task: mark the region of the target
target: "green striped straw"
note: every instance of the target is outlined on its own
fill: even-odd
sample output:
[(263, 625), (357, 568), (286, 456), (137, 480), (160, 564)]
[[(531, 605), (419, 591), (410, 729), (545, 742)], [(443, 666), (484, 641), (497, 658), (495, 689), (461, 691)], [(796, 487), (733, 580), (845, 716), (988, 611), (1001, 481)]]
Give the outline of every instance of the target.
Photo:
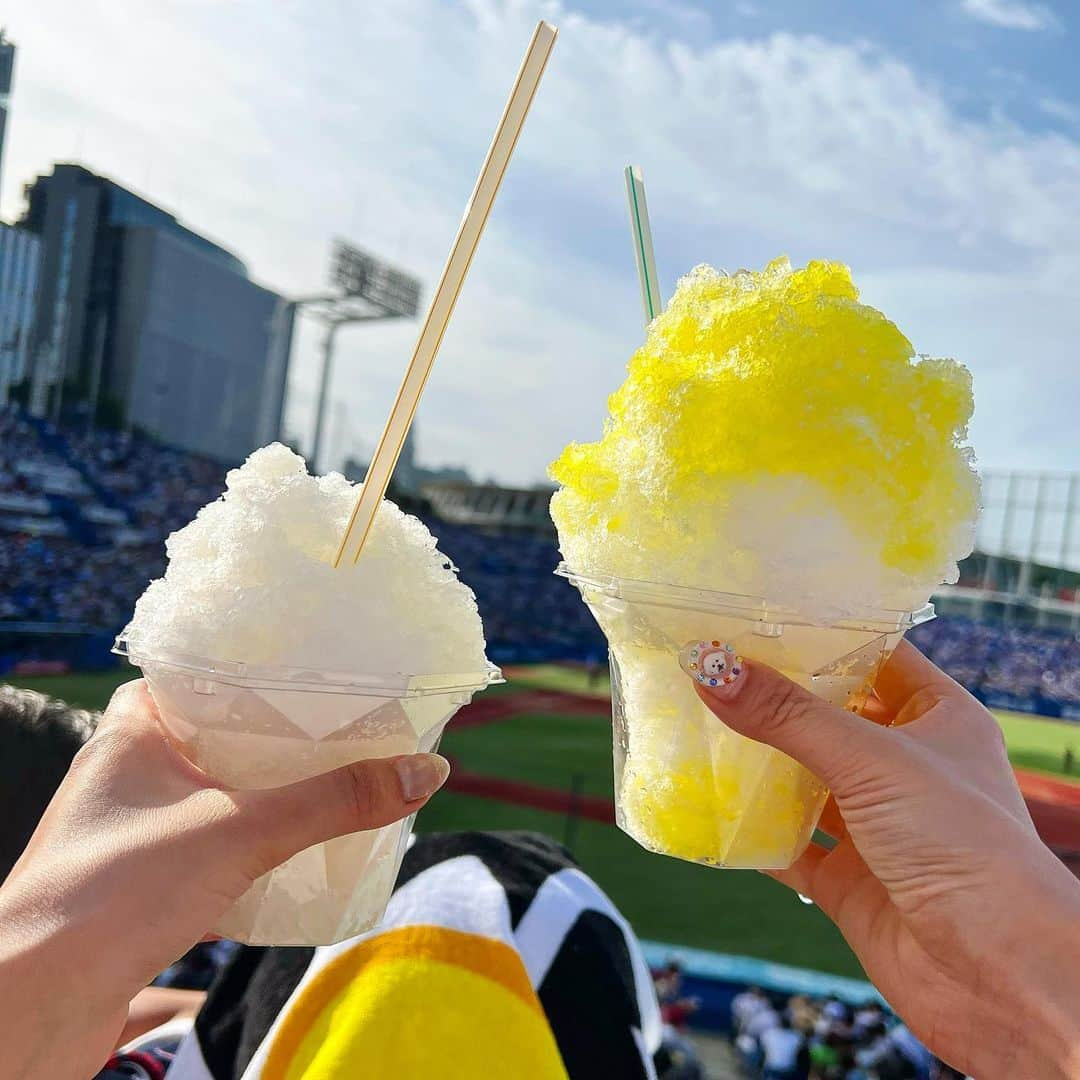
[(641, 289), (646, 326), (662, 311), (663, 307), (660, 295), (646, 201), (643, 174), (640, 166), (628, 165), (625, 170), (625, 177), (635, 256)]

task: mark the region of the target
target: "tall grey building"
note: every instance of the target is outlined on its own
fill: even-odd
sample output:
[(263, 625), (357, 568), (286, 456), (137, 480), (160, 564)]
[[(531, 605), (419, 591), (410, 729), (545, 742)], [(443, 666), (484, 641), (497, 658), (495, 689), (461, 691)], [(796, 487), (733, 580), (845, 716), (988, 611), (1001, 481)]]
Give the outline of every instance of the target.
[[(39, 238), (27, 231), (0, 222), (0, 406), (7, 403), (11, 387), (26, 379), (29, 368), (29, 349), (40, 258)], [(4, 29), (0, 26), (0, 177), (1, 181), (8, 108), (14, 75), (15, 46), (7, 39)]]
[(13, 82), (15, 55), (16, 50), (14, 44), (7, 39), (4, 28), (0, 26), (0, 179), (2, 175), (4, 146), (10, 95)]
[(11, 386), (26, 381), (29, 370), (29, 342), (32, 325), (40, 255), (40, 240), (34, 233), (0, 223), (0, 406), (8, 402)]
[(39, 290), (30, 345), (32, 376), (25, 392), (33, 412), (58, 416), (88, 410), (94, 421), (141, 430), (174, 446), (232, 463), (279, 434), (285, 396), (292, 309), (276, 294), (252, 282), (243, 263), (230, 252), (181, 224), (173, 215), (110, 180), (75, 164), (59, 164), (27, 188), (28, 206), (20, 224), (40, 236), (42, 247)]

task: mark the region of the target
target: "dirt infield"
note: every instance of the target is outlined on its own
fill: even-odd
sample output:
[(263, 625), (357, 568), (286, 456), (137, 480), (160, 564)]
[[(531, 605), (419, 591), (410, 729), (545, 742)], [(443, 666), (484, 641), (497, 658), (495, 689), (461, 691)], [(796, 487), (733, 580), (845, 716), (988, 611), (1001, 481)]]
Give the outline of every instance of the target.
[(1018, 782), (1037, 830), (1046, 844), (1080, 877), (1080, 786), (1023, 770), (1015, 770)]
[(610, 701), (605, 698), (553, 690), (527, 689), (476, 698), (455, 715), (453, 725), (457, 729), (481, 726), (497, 722), (522, 713), (557, 713), (608, 717), (610, 713)]
[(613, 801), (602, 797), (571, 793), (565, 790), (548, 788), (539, 785), (478, 774), (461, 769), (451, 758), (452, 770), (445, 790), (460, 794), (470, 795), (502, 801), (561, 814), (569, 814), (573, 812), (576, 816), (606, 824), (615, 824)]
[[(1016, 769), (1017, 779), (1039, 835), (1080, 877), (1080, 786), (1037, 773)], [(564, 814), (574, 813), (583, 818), (604, 823), (614, 823), (614, 807), (611, 800), (597, 796), (575, 795), (565, 790), (475, 773), (454, 768), (446, 790)], [(475, 700), (460, 711), (454, 722), (455, 727), (476, 727), (496, 723), (523, 713), (557, 713), (575, 715), (608, 716), (611, 704), (604, 698), (552, 690), (528, 689)]]

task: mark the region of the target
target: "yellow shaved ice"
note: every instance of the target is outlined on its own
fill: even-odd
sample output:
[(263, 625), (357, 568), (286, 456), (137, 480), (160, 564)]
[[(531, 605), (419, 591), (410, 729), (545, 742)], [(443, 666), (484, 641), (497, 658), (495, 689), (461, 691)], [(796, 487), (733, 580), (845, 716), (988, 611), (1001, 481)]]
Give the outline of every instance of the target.
[(550, 470), (561, 486), (550, 504), (565, 560), (576, 569), (761, 596), (810, 614), (831, 617), (884, 606), (905, 609), (921, 605), (938, 582), (957, 580), (956, 562), (971, 550), (979, 484), (964, 440), (973, 405), (970, 373), (955, 360), (917, 359), (910, 341), (882, 313), (860, 302), (848, 268), (838, 263), (814, 262), (797, 271), (781, 258), (760, 271), (729, 276), (703, 265), (682, 279), (669, 306), (649, 327), (646, 342), (630, 360), (628, 378), (609, 400), (610, 413), (600, 442), (569, 445)]
[(861, 303), (846, 266), (816, 261), (797, 271), (783, 258), (758, 271), (724, 275), (703, 265), (682, 279), (667, 310), (654, 320), (621, 388), (611, 396), (603, 436), (598, 442), (569, 445), (550, 470), (561, 486), (550, 503), (564, 558), (578, 574), (618, 577), (762, 597), (770, 607), (797, 611), (768, 630), (748, 619), (609, 596), (601, 589), (582, 588), (611, 645), (615, 686), (617, 811), (620, 825), (650, 849), (713, 865), (782, 868), (804, 851), (827, 795), (810, 772), (778, 751), (743, 738), (721, 724), (697, 697), (676, 659), (679, 648), (698, 637), (719, 637), (838, 705), (858, 694), (900, 637), (903, 620), (869, 613), (919, 609), (939, 582), (957, 580), (957, 561), (971, 550), (980, 490), (965, 432), (973, 408), (970, 374), (956, 361), (918, 358), (906, 337), (880, 312)]

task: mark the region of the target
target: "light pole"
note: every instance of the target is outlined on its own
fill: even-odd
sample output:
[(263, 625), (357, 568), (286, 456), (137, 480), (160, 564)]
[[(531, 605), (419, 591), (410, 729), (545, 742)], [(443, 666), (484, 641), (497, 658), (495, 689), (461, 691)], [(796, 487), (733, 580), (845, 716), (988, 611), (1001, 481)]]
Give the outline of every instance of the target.
[(325, 316), (326, 330), (322, 347), (322, 360), (317, 407), (311, 457), (311, 470), (318, 473), (326, 420), (329, 391), (333, 367), (333, 352), (338, 329), (346, 324), (383, 320), (401, 317), (395, 313), (379, 312), (348, 314), (330, 313)]
[(341, 291), (289, 300), (294, 312), (306, 307), (327, 326), (322, 346), (322, 360), (310, 465), (313, 472), (319, 471), (333, 363), (333, 352), (338, 329), (346, 324), (415, 317), (419, 308), (420, 284), (418, 279), (341, 240), (334, 243), (331, 267), (331, 284)]

